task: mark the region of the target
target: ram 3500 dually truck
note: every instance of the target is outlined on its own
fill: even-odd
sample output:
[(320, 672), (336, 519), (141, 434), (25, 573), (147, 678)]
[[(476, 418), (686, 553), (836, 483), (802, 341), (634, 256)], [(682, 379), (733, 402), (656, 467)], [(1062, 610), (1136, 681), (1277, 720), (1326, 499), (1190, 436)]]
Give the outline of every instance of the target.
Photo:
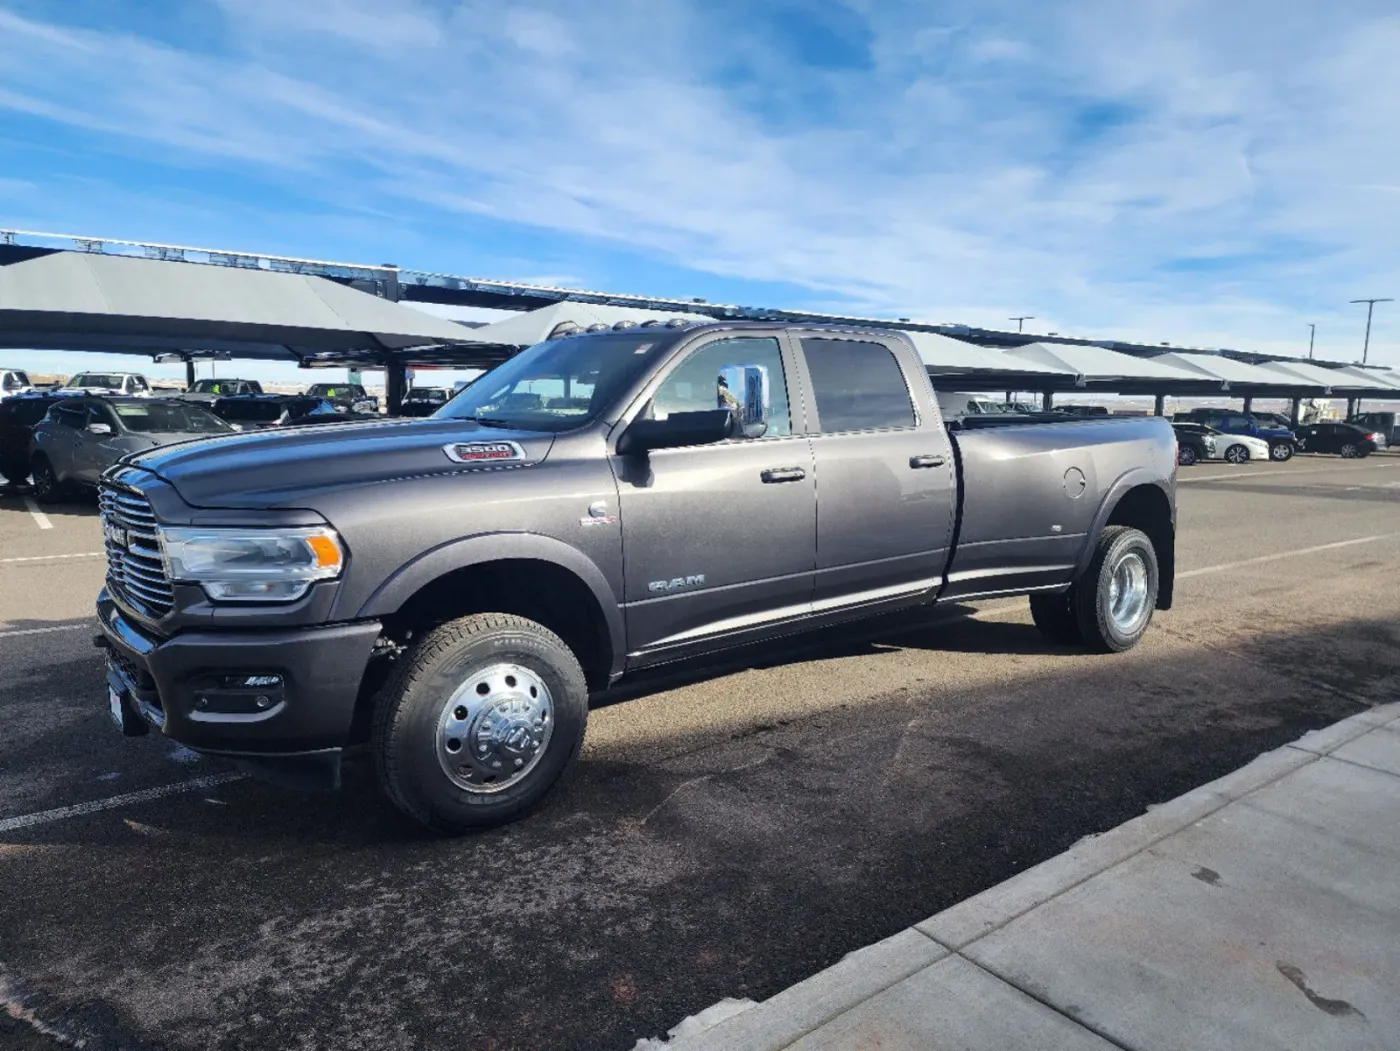
[(345, 748), (368, 742), (384, 792), (404, 813), (437, 830), (460, 831), (514, 819), (542, 799), (581, 750), (590, 694), (636, 669), (865, 615), (990, 596), (1029, 594), (1035, 622), (1050, 639), (1106, 652), (1129, 649), (1172, 598), (1175, 442), (1167, 420), (995, 416), (944, 423), (925, 368), (910, 340), (896, 331), (748, 322), (689, 325), (673, 322), (550, 339), (507, 361), (426, 420), (327, 426), (196, 441), (134, 455), (106, 473), (100, 495), (109, 576), (96, 605), (109, 661), (109, 708), (126, 734), (155, 727), (191, 749), (234, 758), (272, 780), (335, 788)]

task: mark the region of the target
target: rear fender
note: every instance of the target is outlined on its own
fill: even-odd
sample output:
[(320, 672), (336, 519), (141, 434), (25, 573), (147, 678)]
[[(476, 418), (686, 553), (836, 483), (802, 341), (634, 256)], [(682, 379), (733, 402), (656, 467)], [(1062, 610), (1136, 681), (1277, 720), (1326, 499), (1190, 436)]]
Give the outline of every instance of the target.
[(1157, 608), (1165, 610), (1170, 609), (1173, 601), (1175, 561), (1175, 505), (1172, 486), (1164, 483), (1161, 477), (1151, 469), (1140, 466), (1127, 472), (1116, 480), (1102, 499), (1076, 563), (1074, 576), (1076, 580), (1086, 572), (1097, 548), (1099, 538), (1126, 494), (1140, 486), (1152, 486), (1161, 492), (1170, 511), (1165, 522), (1156, 523), (1158, 531), (1151, 533), (1159, 564), (1159, 584)]

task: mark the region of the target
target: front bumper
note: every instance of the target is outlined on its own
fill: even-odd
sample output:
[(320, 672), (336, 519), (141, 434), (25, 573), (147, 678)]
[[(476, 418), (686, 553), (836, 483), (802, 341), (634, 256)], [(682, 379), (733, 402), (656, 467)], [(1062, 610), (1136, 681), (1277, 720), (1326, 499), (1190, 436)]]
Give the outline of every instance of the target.
[[(260, 630), (187, 631), (167, 638), (153, 637), (123, 612), (104, 589), (97, 600), (97, 615), (109, 657), (108, 685), (118, 693), (135, 726), (153, 725), (170, 738), (196, 751), (227, 756), (254, 764), (256, 773), (273, 780), (333, 786), (338, 780), (340, 751), (349, 741), (359, 690), (381, 624), (370, 621), (276, 631)], [(281, 676), (280, 688), (269, 692), (270, 706), (263, 710), (228, 710), (217, 684), (219, 678), (237, 676)]]

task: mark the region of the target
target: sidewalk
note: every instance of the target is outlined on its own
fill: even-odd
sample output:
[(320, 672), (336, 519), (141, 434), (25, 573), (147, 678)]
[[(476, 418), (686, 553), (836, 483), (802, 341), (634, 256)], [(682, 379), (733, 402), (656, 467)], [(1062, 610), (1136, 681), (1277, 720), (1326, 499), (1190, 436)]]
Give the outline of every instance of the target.
[(873, 946), (857, 951), (824, 972), (704, 1030), (672, 1039), (667, 1051), (865, 1051), (1128, 1049), (1146, 1051), (1173, 1049), (1400, 1049), (1400, 704), (1390, 704), (1308, 735), (1211, 784), (1199, 788)]

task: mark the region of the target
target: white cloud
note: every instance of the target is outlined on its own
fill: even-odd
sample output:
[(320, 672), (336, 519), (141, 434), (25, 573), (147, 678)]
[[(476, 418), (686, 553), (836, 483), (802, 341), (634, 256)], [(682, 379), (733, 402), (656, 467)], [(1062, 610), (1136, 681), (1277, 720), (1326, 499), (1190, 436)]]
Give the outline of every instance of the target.
[[(684, 0), (519, 7), (469, 0), (449, 9), (422, 2), (219, 0), (231, 44), (217, 55), (184, 51), (167, 42), (26, 20), (0, 10), (0, 33), (19, 44), (0, 53), (0, 106), (101, 136), (108, 147), (168, 151), (173, 164), (231, 164), (321, 191), (327, 203), (380, 193), (455, 225), (483, 215), (532, 227), (564, 242), (620, 244), (666, 264), (808, 289), (809, 302), (988, 325), (1027, 311), (1059, 329), (1186, 343), (1292, 346), (1313, 319), (1328, 333), (1361, 327), (1346, 299), (1400, 291), (1400, 203), (1393, 193), (1400, 143), (1389, 131), (1400, 117), (1400, 22), (1381, 5), (1123, 4), (950, 3), (939, 20), (884, 3), (864, 11), (869, 53), (825, 66), (796, 58), (752, 21)], [(1400, 325), (1378, 315), (1377, 344), (1400, 337)], [(776, 31), (794, 39), (805, 30), (797, 12)]]

